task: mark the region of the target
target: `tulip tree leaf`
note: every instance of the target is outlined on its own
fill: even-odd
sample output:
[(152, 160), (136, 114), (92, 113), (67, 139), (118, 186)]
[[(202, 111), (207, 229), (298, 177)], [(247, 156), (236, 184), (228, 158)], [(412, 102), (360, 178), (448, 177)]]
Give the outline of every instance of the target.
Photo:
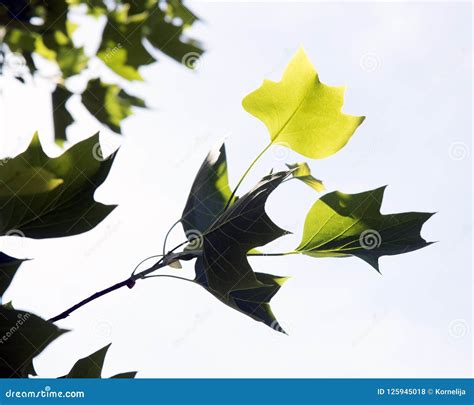
[(252, 249), (266, 244), (280, 237), (289, 233), (274, 224), (265, 212), (265, 203), (271, 192), (288, 176), (290, 172), (280, 172), (264, 178), (249, 192), (239, 199), (228, 209), (221, 214), (202, 236), (202, 246), (203, 274), (197, 274), (197, 281), (203, 283), (223, 296), (227, 296), (232, 290), (256, 287), (262, 285), (257, 280), (247, 260), (247, 252)]
[[(193, 183), (183, 212), (181, 221), (186, 235), (192, 238), (197, 233), (201, 233), (205, 232), (223, 210), (232, 194), (228, 181), (227, 164), (225, 146), (223, 143), (219, 148), (214, 150), (209, 153), (200, 168)], [(233, 201), (236, 201), (234, 196)]]
[(76, 144), (56, 158), (49, 158), (42, 149), (38, 135), (35, 135), (27, 150), (14, 158), (10, 159), (0, 167), (0, 231), (0, 235), (10, 232), (34, 238), (45, 238), (69, 236), (85, 232), (93, 228), (105, 218), (115, 207), (114, 205), (104, 205), (93, 200), (95, 191), (105, 180), (113, 163), (114, 155), (107, 159), (103, 160), (99, 140), (99, 134)]
[(202, 255), (197, 259), (195, 267), (196, 275), (195, 281), (201, 285), (223, 302), (232, 307), (269, 325), (275, 320), (267, 303), (280, 286), (273, 275), (258, 275), (252, 269), (247, 258), (247, 252), (256, 247), (264, 245), (288, 233), (274, 224), (265, 212), (265, 203), (271, 192), (285, 179), (289, 176), (290, 172), (280, 172), (265, 177), (249, 192), (239, 199), (218, 217), (216, 221), (206, 230), (201, 239)]
[(137, 372), (133, 371), (135, 372), (125, 372), (117, 374), (109, 378), (121, 378), (132, 379), (136, 377)]
[(258, 287), (240, 290), (236, 290), (232, 291), (226, 304), (258, 321), (262, 322), (279, 332), (286, 333), (276, 319), (270, 306), (270, 301), (284, 283), (289, 278), (256, 272), (255, 274), (258, 281), (264, 285)]
[(296, 252), (315, 257), (343, 257), (352, 255), (362, 259), (379, 271), (378, 259), (382, 256), (400, 254), (416, 250), (427, 246), (433, 242), (427, 242), (421, 237), (420, 232), (423, 225), (433, 214), (420, 212), (412, 212), (384, 215), (380, 212), (385, 186), (371, 191), (355, 194), (344, 194), (340, 192), (334, 192), (326, 194), (313, 205), (306, 217), (301, 244), (296, 248)]
[(21, 264), (24, 260), (11, 257), (1, 252), (0, 253), (0, 299), (10, 284), (16, 272)]
[[(104, 361), (108, 350), (111, 344), (108, 344), (102, 348), (92, 354), (88, 356), (78, 360), (74, 365), (68, 374), (61, 378), (102, 378), (102, 373)], [(134, 378), (137, 372), (125, 372), (113, 376), (110, 378)]]
[(245, 97), (242, 103), (245, 110), (259, 119), (265, 124), (270, 134), (271, 142), (286, 146), (299, 153), (310, 158), (325, 158), (335, 153), (345, 145), (358, 127), (363, 122), (364, 117), (351, 116), (341, 112), (344, 100), (344, 87), (331, 87), (320, 82), (318, 75), (303, 49), (299, 49), (287, 67), (280, 82), (265, 80), (261, 87)]
[(66, 139), (66, 131), (69, 125), (71, 125), (74, 121), (72, 116), (66, 107), (66, 104), (72, 95), (72, 93), (63, 86), (58, 85), (52, 95), (54, 128), (55, 134), (55, 139), (60, 142), (65, 141)]
[(102, 370), (105, 357), (110, 345), (109, 344), (90, 355), (77, 361), (69, 372), (64, 378), (101, 378)]
[(68, 331), (60, 329), (53, 324), (39, 317), (28, 312), (16, 310), (9, 306), (0, 306), (0, 378), (23, 377), (28, 377), (28, 375), (36, 375), (33, 364), (33, 359), (44, 350), (44, 348), (61, 335)]
[(120, 88), (119, 85), (102, 83), (99, 79), (94, 79), (89, 82), (86, 89), (82, 95), (82, 100), (84, 105), (95, 118), (115, 132), (121, 134), (121, 122), (126, 118), (132, 114), (132, 106), (145, 107), (145, 102), (141, 99), (130, 95)]
[(321, 180), (314, 178), (311, 174), (310, 168), (306, 162), (301, 163), (293, 164), (287, 164), (288, 168), (293, 170), (292, 172), (292, 176), (297, 179), (301, 181), (318, 192), (324, 192), (325, 188)]

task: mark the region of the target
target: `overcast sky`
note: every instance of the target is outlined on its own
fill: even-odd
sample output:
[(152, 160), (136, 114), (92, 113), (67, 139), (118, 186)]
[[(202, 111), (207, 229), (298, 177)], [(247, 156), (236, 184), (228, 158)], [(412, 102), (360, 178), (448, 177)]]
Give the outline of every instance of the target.
[[(299, 46), (303, 45), (325, 84), (347, 86), (345, 112), (368, 117), (349, 144), (333, 158), (309, 162), (316, 177), (323, 179), (329, 191), (360, 192), (388, 184), (381, 212), (423, 211), (438, 212), (423, 228), (422, 237), (440, 242), (410, 254), (381, 258), (382, 276), (358, 258), (318, 259), (303, 257), (251, 258), (255, 270), (292, 277), (272, 301), (275, 314), (290, 336), (285, 336), (229, 308), (197, 285), (165, 278), (140, 281), (133, 290), (123, 289), (92, 303), (59, 324), (73, 330), (50, 345), (34, 362), (40, 376), (62, 376), (75, 361), (112, 341), (103, 375), (138, 369), (140, 377), (467, 377), (472, 375), (472, 291), (471, 58), (471, 3), (439, 3), (227, 2), (188, 1), (189, 5), (204, 21), (192, 31), (209, 49), (193, 73), (165, 57), (142, 71), (147, 82), (127, 87), (130, 91), (143, 96), (152, 108), (138, 112), (124, 123), (124, 137), (112, 135), (72, 103), (78, 121), (69, 133), (72, 140), (84, 139), (101, 128), (106, 151), (122, 146), (108, 179), (95, 195), (100, 202), (120, 204), (118, 208), (90, 233), (59, 240), (23, 241), (9, 245), (8, 253), (25, 255), (36, 259), (22, 265), (4, 299), (44, 317), (53, 316), (92, 293), (127, 277), (137, 262), (150, 255), (160, 253), (164, 234), (181, 214), (192, 180), (208, 150), (225, 137), (232, 185), (268, 141), (265, 127), (241, 108), (242, 97), (260, 85), (264, 77), (278, 81), (285, 66)], [(36, 128), (46, 143), (52, 142), (48, 95), (42, 84), (34, 89), (4, 82), (0, 108), (2, 147), (20, 151)], [(266, 248), (277, 252), (298, 245), (305, 214), (319, 196), (309, 188), (291, 182), (278, 189), (270, 198), (266, 209), (277, 224), (295, 233)], [(302, 156), (269, 151), (242, 185), (248, 189), (272, 167), (281, 168), (284, 162), (302, 161)], [(183, 241), (181, 230), (177, 227), (170, 243)], [(192, 278), (192, 264), (187, 263), (181, 274)]]

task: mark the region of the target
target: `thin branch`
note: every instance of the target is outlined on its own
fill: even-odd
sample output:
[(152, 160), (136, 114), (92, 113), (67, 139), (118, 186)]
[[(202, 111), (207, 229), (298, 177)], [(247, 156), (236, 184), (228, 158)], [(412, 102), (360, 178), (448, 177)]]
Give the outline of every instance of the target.
[(141, 264), (142, 264), (146, 261), (150, 259), (160, 257), (164, 257), (164, 255), (159, 254), (157, 255), (153, 255), (146, 258), (139, 262), (136, 266), (131, 274), (131, 276), (133, 276), (138, 268), (139, 268)]
[(239, 180), (237, 184), (227, 202), (223, 211), (227, 210), (227, 209), (232, 201), (238, 189), (245, 178), (250, 171), (263, 154), (271, 147), (272, 143), (271, 141), (257, 156), (252, 162), (247, 169), (243, 174)]
[(248, 253), (247, 256), (259, 256), (263, 257), (270, 256), (284, 256), (298, 253), (299, 252), (291, 251), (290, 252), (274, 253)]
[(175, 222), (170, 228), (166, 234), (165, 239), (164, 237), (163, 248), (163, 257), (165, 254), (166, 250), (166, 246), (168, 238), (171, 232), (174, 228), (175, 226), (181, 222), (182, 218), (181, 218)]
[[(170, 253), (161, 259), (151, 267), (137, 274), (133, 274), (128, 278), (107, 288), (95, 293), (59, 314), (49, 319), (50, 322), (54, 322), (66, 318), (73, 312), (85, 305), (109, 293), (126, 286), (129, 288), (133, 288), (137, 280), (146, 278), (151, 273), (159, 269), (167, 266), (172, 262), (181, 258), (183, 260), (189, 260), (195, 257), (195, 253), (191, 252), (172, 253), (172, 250)], [(175, 251), (179, 246), (174, 249)]]

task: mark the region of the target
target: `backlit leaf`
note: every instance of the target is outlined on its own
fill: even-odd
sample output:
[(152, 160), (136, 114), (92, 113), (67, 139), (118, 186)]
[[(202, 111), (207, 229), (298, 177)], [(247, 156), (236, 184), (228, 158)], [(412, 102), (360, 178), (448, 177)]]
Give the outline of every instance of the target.
[(0, 235), (12, 232), (34, 238), (45, 238), (69, 236), (88, 231), (102, 221), (116, 206), (104, 205), (93, 200), (95, 191), (107, 177), (115, 156), (103, 160), (98, 134), (73, 146), (58, 157), (50, 158), (44, 152), (36, 134), (27, 150), (14, 158), (10, 159), (0, 167), (0, 230)]
[(209, 227), (216, 219), (219, 214), (223, 212), (224, 208), (232, 193), (229, 187), (225, 146), (223, 143), (219, 148), (214, 150), (209, 153), (200, 168), (192, 185), (185, 208), (184, 208), (181, 222), (185, 232), (191, 239), (197, 232), (204, 233)]
[(142, 99), (129, 95), (117, 85), (113, 84), (102, 83), (99, 78), (90, 81), (82, 95), (82, 100), (84, 105), (95, 118), (115, 132), (121, 134), (121, 124), (123, 120), (132, 114), (132, 106), (145, 107), (145, 103)]
[(286, 146), (303, 155), (312, 158), (325, 158), (335, 153), (345, 145), (359, 125), (363, 122), (364, 118), (345, 114), (341, 112), (344, 100), (344, 87), (331, 87), (320, 82), (318, 75), (303, 49), (299, 49), (287, 67), (280, 82), (265, 80), (261, 87), (245, 97), (242, 103), (245, 110), (259, 119), (265, 124), (270, 134), (271, 142)]
[(426, 242), (419, 234), (423, 225), (433, 214), (429, 213), (413, 212), (383, 215), (380, 212), (385, 186), (377, 189), (357, 194), (344, 194), (340, 192), (329, 193), (320, 198), (312, 207), (306, 217), (302, 240), (296, 251), (314, 257), (343, 257), (352, 255), (361, 258), (379, 271), (378, 260), (380, 256), (401, 254), (422, 248), (433, 242)]
[(311, 175), (311, 171), (307, 163), (303, 162), (304, 163), (291, 164), (287, 164), (288, 168), (293, 170), (292, 172), (292, 176), (306, 184), (318, 192), (324, 192), (325, 188), (321, 180), (316, 179)]

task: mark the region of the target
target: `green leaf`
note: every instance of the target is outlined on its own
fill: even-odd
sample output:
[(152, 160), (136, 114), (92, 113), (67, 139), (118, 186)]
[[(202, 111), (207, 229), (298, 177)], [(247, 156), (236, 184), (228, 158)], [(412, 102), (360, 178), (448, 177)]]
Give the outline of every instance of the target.
[(6, 290), (9, 286), (16, 272), (21, 264), (24, 260), (11, 257), (1, 252), (0, 253), (0, 299)]
[(291, 164), (287, 164), (287, 167), (292, 170), (292, 176), (306, 184), (318, 192), (324, 192), (325, 188), (321, 180), (314, 178), (311, 174), (310, 168), (306, 162)]
[(49, 158), (42, 149), (38, 135), (34, 136), (30, 145), (26, 151), (6, 162), (0, 169), (0, 231), (0, 235), (13, 230), (28, 237), (37, 238), (62, 237), (78, 234), (92, 229), (106, 217), (115, 207), (114, 205), (104, 205), (93, 200), (95, 191), (105, 180), (113, 163), (115, 153), (108, 159), (103, 160), (99, 140), (99, 134), (78, 143), (56, 158)]
[(115, 375), (109, 378), (123, 378), (132, 379), (136, 377), (137, 372), (123, 372), (125, 373), (120, 373)]
[(154, 59), (149, 53), (143, 45), (143, 33), (144, 25), (149, 14), (146, 12), (133, 16), (129, 16), (129, 6), (128, 4), (109, 14), (97, 55), (111, 70), (128, 80), (144, 80), (138, 71), (139, 67), (152, 63)]
[(26, 377), (29, 375), (36, 375), (33, 364), (33, 359), (44, 350), (45, 347), (61, 335), (68, 331), (60, 329), (53, 324), (44, 320), (39, 317), (28, 312), (15, 310), (8, 306), (0, 306), (0, 377), (4, 378), (19, 377)]
[(345, 194), (336, 191), (325, 195), (314, 204), (306, 217), (302, 240), (295, 252), (315, 257), (343, 257), (352, 255), (362, 259), (379, 271), (378, 260), (380, 256), (401, 254), (419, 249), (433, 243), (424, 241), (420, 234), (422, 226), (433, 214), (431, 213), (413, 212), (383, 215), (380, 212), (385, 186), (377, 189), (357, 194)]
[(132, 106), (145, 107), (145, 103), (142, 99), (129, 95), (117, 85), (103, 83), (98, 79), (94, 79), (89, 82), (82, 95), (82, 101), (84, 105), (95, 118), (115, 132), (121, 134), (121, 121), (132, 114)]
[[(108, 344), (102, 348), (92, 354), (77, 361), (72, 368), (69, 373), (61, 378), (102, 378), (102, 373), (104, 361), (108, 350), (112, 344)], [(115, 375), (109, 378), (134, 378), (137, 372), (123, 372)]]
[(261, 87), (245, 97), (242, 103), (245, 110), (259, 119), (265, 124), (270, 134), (271, 142), (286, 146), (303, 155), (312, 158), (325, 158), (337, 152), (346, 144), (364, 118), (348, 115), (341, 112), (344, 100), (344, 88), (327, 86), (319, 81), (318, 75), (302, 47), (292, 59), (286, 69), (280, 82), (265, 80)]
[(270, 301), (284, 283), (289, 278), (262, 273), (255, 273), (257, 280), (265, 285), (259, 287), (241, 290), (231, 291), (229, 299), (226, 303), (230, 306), (258, 321), (262, 322), (279, 332), (286, 333), (276, 319), (270, 306)]
[[(197, 233), (201, 233), (205, 232), (223, 210), (232, 193), (228, 181), (227, 164), (225, 146), (223, 143), (217, 150), (217, 148), (209, 153), (200, 168), (193, 183), (183, 212), (181, 222), (187, 236), (192, 238)], [(234, 196), (233, 201), (237, 200)]]
[(183, 19), (183, 23), (177, 25), (168, 20), (165, 12), (158, 8), (156, 11), (151, 12), (147, 22), (148, 30), (147, 39), (152, 45), (170, 57), (188, 67), (193, 68), (191, 59), (197, 59), (202, 55), (203, 51), (199, 42), (189, 39), (185, 40), (182, 36), (187, 25), (191, 24), (195, 19), (194, 15), (186, 17), (188, 19)]
[(77, 361), (69, 372), (64, 378), (101, 378), (102, 370), (105, 357), (110, 345), (110, 343), (102, 348), (90, 355)]
[(64, 86), (58, 85), (52, 95), (53, 111), (53, 116), (55, 137), (56, 141), (62, 142), (66, 140), (66, 131), (69, 125), (71, 125), (74, 121), (72, 116), (66, 107), (66, 103), (73, 94), (66, 88)]
[(275, 225), (265, 212), (265, 202), (272, 191), (288, 176), (290, 172), (280, 172), (264, 178), (249, 192), (239, 199), (228, 209), (222, 213), (202, 235), (202, 247), (203, 273), (198, 272), (197, 281), (206, 285), (223, 296), (227, 296), (232, 290), (256, 287), (262, 285), (257, 280), (247, 260), (247, 252), (252, 249), (266, 244), (280, 237), (289, 233)]
[(278, 289), (280, 284), (269, 275), (258, 275), (252, 269), (247, 258), (247, 252), (256, 247), (264, 245), (288, 233), (274, 224), (265, 212), (265, 203), (270, 194), (284, 179), (288, 177), (290, 172), (279, 172), (263, 178), (253, 189), (235, 202), (231, 207), (224, 211), (202, 236), (202, 255), (197, 259), (195, 267), (196, 275), (195, 281), (201, 285), (223, 302), (270, 326), (274, 320), (268, 305), (268, 301)]

